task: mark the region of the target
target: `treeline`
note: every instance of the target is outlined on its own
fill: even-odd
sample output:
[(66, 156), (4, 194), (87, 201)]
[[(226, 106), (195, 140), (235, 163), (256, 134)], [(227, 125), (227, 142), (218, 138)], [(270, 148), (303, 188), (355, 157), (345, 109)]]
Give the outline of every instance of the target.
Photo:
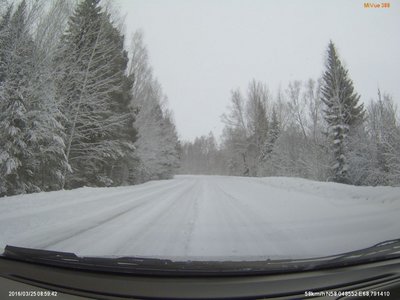
[(2, 3), (0, 22), (0, 196), (90, 186), (113, 186), (138, 183), (153, 179), (170, 178), (178, 167), (179, 142), (171, 114), (165, 107), (165, 97), (151, 70), (141, 32), (136, 32), (129, 53), (124, 47), (125, 40), (120, 30), (121, 26), (107, 9), (99, 5), (99, 0), (83, 0), (76, 5), (70, 1), (57, 0), (52, 2), (23, 0), (18, 5)]
[(331, 181), (359, 185), (400, 185), (400, 119), (392, 99), (388, 94), (377, 91), (377, 95), (366, 108), (360, 101), (360, 97), (355, 91), (347, 70), (343, 66), (332, 41), (328, 47), (325, 71), (321, 79), (316, 81), (311, 79), (304, 82), (296, 81), (290, 82), (285, 90), (272, 94), (265, 84), (254, 80), (250, 82), (246, 95), (239, 90), (233, 90), (229, 111), (221, 117), (225, 125), (219, 146), (212, 135), (197, 138), (194, 142), (187, 142), (182, 144), (182, 162), (181, 173), (196, 173), (247, 176), (294, 176), (323, 181)]

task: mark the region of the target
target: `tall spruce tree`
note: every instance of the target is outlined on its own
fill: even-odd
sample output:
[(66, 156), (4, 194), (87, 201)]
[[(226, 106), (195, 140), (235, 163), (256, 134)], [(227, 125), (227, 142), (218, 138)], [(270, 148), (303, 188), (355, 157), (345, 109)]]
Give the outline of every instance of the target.
[(360, 97), (354, 90), (353, 83), (348, 75), (348, 71), (342, 64), (339, 58), (335, 46), (331, 40), (328, 46), (326, 63), (325, 65), (326, 69), (323, 75), (321, 91), (322, 93), (322, 100), (326, 106), (325, 113), (325, 118), (330, 128), (331, 140), (331, 145), (333, 152), (334, 160), (333, 167), (333, 181), (341, 183), (350, 183), (351, 181), (348, 175), (348, 144), (349, 134), (352, 129), (363, 121), (365, 112), (363, 104), (359, 104)]
[(279, 136), (280, 128), (280, 126), (275, 107), (273, 107), (271, 119), (267, 136), (261, 155), (261, 161), (264, 162), (264, 161), (269, 159), (273, 150), (274, 146), (275, 143)]
[(8, 23), (4, 27), (3, 32), (7, 30), (7, 35), (12, 38), (7, 39), (7, 43), (0, 49), (3, 55), (2, 64), (3, 75), (0, 87), (0, 177), (1, 179), (0, 194), (7, 195), (38, 191), (39, 189), (34, 183), (34, 171), (31, 164), (33, 155), (32, 150), (28, 146), (27, 139), (27, 135), (29, 128), (29, 123), (28, 113), (30, 104), (29, 85), (29, 76), (33, 70), (32, 65), (31, 56), (33, 52), (33, 43), (29, 36), (26, 32), (27, 28), (25, 21), (26, 5), (25, 1), (22, 1)]
[(41, 53), (29, 33), (29, 27), (26, 16), (29, 12), (24, 1), (22, 1), (8, 22), (4, 24), (3, 29), (6, 33), (7, 41), (1, 49), (3, 74), (0, 86), (0, 174), (1, 181), (0, 193), (8, 195), (46, 190), (58, 189), (62, 180), (62, 171), (66, 166), (63, 137), (63, 128), (59, 121), (62, 117), (55, 101), (53, 83), (50, 66), (44, 63)]
[(7, 63), (10, 57), (11, 48), (12, 42), (12, 35), (10, 25), (11, 18), (12, 14), (13, 6), (11, 3), (1, 17), (0, 22), (0, 85), (5, 79), (6, 74)]
[(127, 55), (123, 48), (123, 38), (110, 20), (110, 16), (99, 7), (99, 0), (85, 0), (79, 4), (69, 21), (67, 31), (62, 39), (62, 45), (56, 62), (60, 69), (60, 76), (58, 80), (58, 94), (65, 117), (66, 137), (66, 153), (68, 161), (72, 168), (72, 174), (68, 174), (66, 169), (67, 179), (66, 186), (70, 188), (85, 185), (95, 185), (106, 186), (120, 184), (122, 180), (119, 171), (122, 161), (127, 161), (134, 151), (133, 143), (136, 135), (133, 125), (133, 114), (129, 111), (131, 80), (124, 75), (127, 63)]

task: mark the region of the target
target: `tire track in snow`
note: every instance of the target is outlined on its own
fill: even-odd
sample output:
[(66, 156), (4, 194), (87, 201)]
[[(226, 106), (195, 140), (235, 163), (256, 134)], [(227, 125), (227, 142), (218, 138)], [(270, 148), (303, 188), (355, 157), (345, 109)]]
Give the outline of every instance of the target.
[[(61, 198), (65, 198), (65, 202), (51, 204), (46, 206), (28, 210), (21, 212), (19, 211), (0, 215), (0, 221), (11, 221), (15, 218), (23, 219), (40, 214), (50, 214), (54, 211), (64, 208), (72, 207), (78, 205), (85, 205), (91, 203), (98, 203), (101, 201), (108, 201), (112, 198), (118, 197), (122, 196), (126, 194), (142, 192), (148, 190), (152, 190), (159, 186), (163, 187), (165, 185), (167, 188), (170, 187), (170, 182), (157, 182), (157, 183), (150, 185), (146, 182), (146, 186), (116, 187), (112, 187), (102, 195), (95, 198), (92, 197), (94, 191), (101, 188), (93, 188), (93, 191), (85, 191), (83, 198), (72, 200), (67, 198), (71, 197), (68, 192), (75, 192), (72, 190), (66, 192), (68, 193)], [(49, 194), (53, 193), (56, 194), (56, 192), (49, 192)], [(127, 188), (131, 188), (128, 191)]]
[[(140, 228), (135, 228), (135, 231), (127, 238), (125, 235), (125, 242), (116, 251), (117, 253), (133, 255), (149, 255), (154, 248), (158, 254), (169, 253), (174, 253), (174, 255), (184, 255), (184, 248), (182, 238), (182, 229), (184, 230), (191, 215), (189, 212), (193, 204), (192, 198), (198, 186), (198, 182), (191, 180), (189, 185), (179, 193), (171, 196), (168, 206), (164, 209), (157, 208), (158, 212), (149, 217), (145, 218), (140, 224)], [(139, 248), (143, 245), (147, 245), (144, 250)]]
[[(238, 199), (225, 191), (215, 182), (212, 186), (214, 193), (220, 197), (218, 197), (220, 204), (223, 208), (224, 212), (222, 215), (226, 225), (230, 230), (230, 234), (226, 238), (231, 239), (231, 253), (225, 253), (228, 255), (239, 255), (248, 256), (252, 252), (259, 250), (262, 246), (259, 240), (260, 237), (255, 233), (254, 222), (260, 219), (251, 215), (246, 215), (248, 212), (248, 208), (245, 208), (241, 205), (237, 205), (240, 203)], [(252, 245), (249, 245), (251, 241)]]
[[(132, 198), (125, 200), (110, 208), (106, 207), (101, 210), (97, 210), (88, 215), (78, 217), (68, 220), (67, 224), (60, 222), (57, 224), (53, 224), (51, 229), (48, 228), (47, 224), (27, 231), (13, 239), (8, 243), (16, 245), (23, 244), (27, 241), (34, 241), (30, 245), (36, 248), (47, 249), (55, 245), (60, 242), (81, 234), (94, 228), (111, 221), (136, 209), (142, 206), (148, 206), (157, 201), (157, 195), (162, 195), (166, 192), (174, 189), (184, 184), (183, 182), (178, 182), (177, 184), (169, 185), (161, 190), (150, 192), (133, 199)], [(103, 195), (109, 201), (113, 201), (111, 198), (115, 197), (115, 193), (110, 195)], [(118, 196), (129, 196), (132, 191), (125, 191), (124, 193), (118, 194)], [(110, 211), (115, 211), (110, 214)]]
[[(129, 244), (130, 237), (133, 233), (137, 234), (141, 234), (146, 231), (149, 225), (143, 226), (145, 219), (149, 222), (155, 222), (158, 215), (160, 215), (170, 207), (171, 202), (177, 201), (178, 195), (191, 189), (191, 186), (187, 187), (185, 183), (181, 182), (177, 191), (176, 186), (160, 195), (153, 196), (151, 200), (140, 206), (125, 212), (117, 217), (87, 229), (59, 242), (49, 246), (53, 248), (69, 249), (68, 251), (82, 253), (88, 253), (88, 255), (133, 255), (130, 252), (121, 250), (127, 244)], [(133, 226), (137, 223), (142, 223), (141, 226)]]
[(194, 198), (192, 208), (193, 212), (192, 214), (188, 213), (187, 212), (186, 216), (189, 216), (189, 226), (188, 224), (187, 229), (185, 232), (185, 237), (183, 247), (183, 255), (187, 257), (188, 256), (190, 255), (191, 250), (192, 246), (191, 243), (193, 238), (193, 234), (199, 215), (199, 203), (197, 202), (201, 201), (201, 196), (203, 195), (204, 185), (204, 181), (201, 182), (201, 183), (197, 185), (198, 192), (193, 191)]

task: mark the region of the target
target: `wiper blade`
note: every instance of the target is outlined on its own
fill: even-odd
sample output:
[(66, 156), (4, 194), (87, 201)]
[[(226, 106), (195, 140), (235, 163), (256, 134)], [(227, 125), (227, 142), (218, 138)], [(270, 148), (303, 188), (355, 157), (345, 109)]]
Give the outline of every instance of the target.
[(338, 262), (344, 262), (348, 261), (350, 262), (356, 260), (360, 261), (360, 260), (364, 262), (378, 260), (387, 259), (395, 257), (400, 256), (400, 239), (392, 239), (394, 240), (389, 240), (378, 243), (370, 247), (359, 250), (354, 251), (343, 254), (334, 259), (333, 261)]
[(114, 258), (104, 257), (80, 257), (73, 253), (34, 249), (11, 246), (7, 245), (2, 256), (5, 258), (34, 263), (85, 270), (108, 272), (125, 273), (141, 275), (174, 276), (227, 276), (266, 273), (282, 273), (290, 271), (300, 271), (298, 264), (292, 262), (293, 260), (237, 261), (174, 261), (167, 259), (132, 257), (118, 257)]
[(337, 255), (313, 258), (301, 259), (289, 259), (250, 261), (173, 261), (168, 259), (129, 257), (118, 257), (114, 258), (100, 257), (80, 257), (72, 253), (16, 247), (7, 245), (2, 257), (22, 261), (61, 267), (78, 269), (88, 271), (95, 271), (119, 273), (126, 273), (138, 275), (177, 276), (227, 276), (265, 274), (273, 274), (342, 267), (352, 265), (361, 264), (384, 260), (395, 258), (400, 258), (400, 239), (393, 240), (382, 242), (367, 248)]

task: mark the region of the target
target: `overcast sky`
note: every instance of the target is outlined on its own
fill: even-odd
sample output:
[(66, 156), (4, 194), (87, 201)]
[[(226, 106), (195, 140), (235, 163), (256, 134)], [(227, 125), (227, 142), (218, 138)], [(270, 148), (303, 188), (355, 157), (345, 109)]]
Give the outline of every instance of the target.
[(378, 87), (393, 96), (396, 102), (400, 105), (400, 2), (389, 0), (390, 8), (364, 8), (364, 1), (352, 0), (176, 0), (115, 0), (116, 5), (126, 17), (126, 35), (128, 39), (134, 31), (140, 28), (144, 31), (144, 39), (150, 55), (150, 61), (155, 73), (169, 99), (169, 106), (173, 111), (179, 135), (183, 139), (192, 139), (213, 130), (217, 137), (221, 134), (223, 126), (219, 117), (226, 111), (229, 104), (231, 90), (240, 87), (245, 93), (248, 84), (253, 78), (266, 83), (273, 94), (281, 86), (284, 90), (290, 80), (317, 79), (322, 74), (326, 48), (330, 38), (336, 44), (340, 57), (347, 67), (356, 89), (365, 102), (376, 96)]

